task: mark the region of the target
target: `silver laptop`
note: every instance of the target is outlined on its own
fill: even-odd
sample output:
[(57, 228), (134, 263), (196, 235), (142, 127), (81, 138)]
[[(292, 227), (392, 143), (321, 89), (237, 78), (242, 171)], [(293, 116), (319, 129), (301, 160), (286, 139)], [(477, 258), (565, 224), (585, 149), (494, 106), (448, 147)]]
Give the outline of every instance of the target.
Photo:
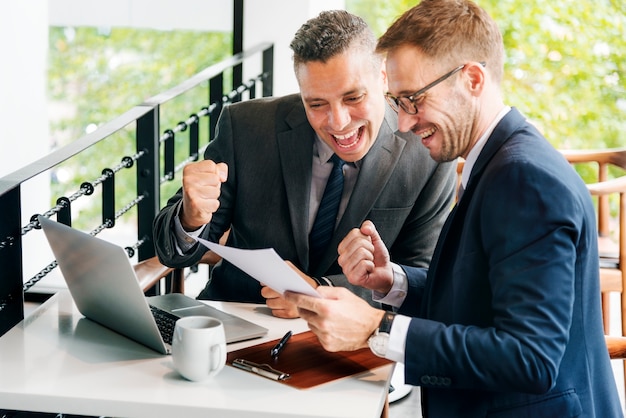
[(98, 323), (163, 354), (169, 354), (171, 346), (162, 335), (154, 315), (154, 311), (160, 311), (174, 320), (183, 316), (200, 315), (210, 316), (220, 319), (224, 324), (227, 343), (247, 340), (263, 336), (269, 330), (258, 325), (212, 307), (185, 295), (175, 293), (149, 297), (145, 297), (125, 251), (119, 246), (41, 216), (38, 217), (72, 296), (79, 311), (86, 317)]

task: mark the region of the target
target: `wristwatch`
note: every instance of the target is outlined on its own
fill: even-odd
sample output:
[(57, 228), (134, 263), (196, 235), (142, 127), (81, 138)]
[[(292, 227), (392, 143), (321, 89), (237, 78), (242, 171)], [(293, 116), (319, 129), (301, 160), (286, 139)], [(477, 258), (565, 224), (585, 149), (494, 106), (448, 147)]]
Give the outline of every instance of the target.
[(386, 311), (382, 318), (378, 328), (374, 332), (368, 339), (368, 345), (370, 349), (376, 356), (385, 358), (388, 348), (391, 327), (396, 314), (394, 312)]
[(326, 277), (323, 276), (318, 278), (319, 277), (315, 277), (311, 276), (311, 280), (312, 279), (315, 281), (318, 286), (328, 286), (332, 287), (334, 286), (331, 280)]

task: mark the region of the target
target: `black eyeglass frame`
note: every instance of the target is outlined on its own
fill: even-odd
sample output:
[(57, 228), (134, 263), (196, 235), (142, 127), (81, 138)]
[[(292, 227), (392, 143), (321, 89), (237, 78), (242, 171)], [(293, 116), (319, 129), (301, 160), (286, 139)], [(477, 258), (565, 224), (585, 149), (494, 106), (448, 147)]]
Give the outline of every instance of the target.
[[(418, 107), (416, 103), (417, 99), (430, 89), (449, 78), (453, 75), (465, 68), (468, 64), (463, 64), (450, 71), (411, 95), (397, 97), (389, 93), (390, 92), (385, 93), (385, 98), (394, 111), (398, 112), (400, 108), (406, 113), (410, 115), (414, 115), (418, 114)], [(486, 66), (486, 62), (479, 62), (484, 67)], [(408, 103), (404, 101), (408, 99)]]

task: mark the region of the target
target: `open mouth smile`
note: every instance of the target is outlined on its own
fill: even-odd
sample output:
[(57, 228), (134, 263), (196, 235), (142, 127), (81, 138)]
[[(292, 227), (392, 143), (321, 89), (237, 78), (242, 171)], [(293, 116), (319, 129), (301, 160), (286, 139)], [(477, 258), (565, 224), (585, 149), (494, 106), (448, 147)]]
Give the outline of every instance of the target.
[(348, 149), (352, 147), (358, 143), (361, 138), (363, 130), (363, 126), (354, 130), (343, 135), (331, 135), (339, 148), (344, 149)]
[(419, 133), (421, 139), (425, 139), (431, 136), (437, 131), (436, 127), (433, 127), (429, 129)]

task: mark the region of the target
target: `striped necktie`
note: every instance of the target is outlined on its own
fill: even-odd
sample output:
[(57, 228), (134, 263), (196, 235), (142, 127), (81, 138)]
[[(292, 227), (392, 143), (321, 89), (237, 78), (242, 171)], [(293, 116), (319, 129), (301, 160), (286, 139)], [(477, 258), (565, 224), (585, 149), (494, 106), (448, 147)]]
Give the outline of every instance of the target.
[(311, 231), (309, 237), (310, 258), (309, 259), (309, 271), (313, 271), (317, 266), (329, 243), (333, 234), (337, 218), (338, 210), (342, 195), (344, 178), (343, 177), (343, 165), (346, 163), (335, 154), (329, 159), (334, 163), (333, 168), (328, 179), (320, 205)]

